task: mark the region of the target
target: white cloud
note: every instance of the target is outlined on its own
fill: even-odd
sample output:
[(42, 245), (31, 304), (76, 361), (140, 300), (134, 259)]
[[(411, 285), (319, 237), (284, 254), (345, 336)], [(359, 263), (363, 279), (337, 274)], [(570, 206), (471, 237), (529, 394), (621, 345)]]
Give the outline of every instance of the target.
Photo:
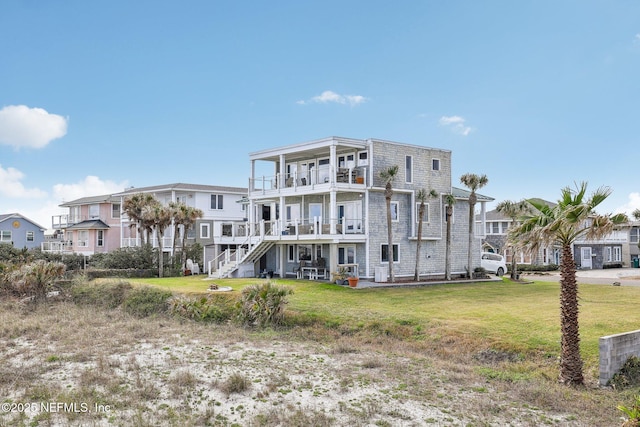
[(635, 35), (634, 39), (634, 43), (640, 44), (640, 33), (639, 33)]
[(439, 125), (449, 127), (454, 133), (459, 134), (463, 136), (467, 136), (471, 133), (472, 129), (471, 127), (465, 125), (466, 120), (459, 116), (444, 116), (439, 119)]
[(43, 198), (47, 196), (47, 193), (37, 188), (27, 189), (21, 181), (25, 178), (24, 173), (12, 167), (5, 169), (0, 164), (0, 195), (9, 198), (31, 199), (34, 198)]
[[(78, 182), (70, 184), (53, 184), (51, 195), (37, 189), (28, 190), (19, 182), (24, 178), (24, 174), (11, 167), (4, 171), (0, 166), (0, 196), (7, 196), (3, 200), (1, 214), (12, 213), (16, 212), (21, 214), (40, 225), (49, 229), (51, 228), (52, 218), (54, 216), (68, 213), (68, 209), (59, 207), (61, 203), (84, 197), (117, 193), (122, 191), (129, 185), (127, 180), (119, 183), (107, 180), (103, 180), (95, 176), (88, 176)], [(23, 194), (29, 194), (31, 198), (27, 200)]]
[(628, 195), (628, 201), (626, 204), (615, 209), (615, 213), (626, 213), (631, 219), (631, 213), (636, 209), (640, 209), (640, 193), (637, 192), (633, 192)]
[(6, 106), (0, 110), (0, 144), (12, 146), (17, 149), (22, 147), (37, 148), (42, 148), (48, 144), (53, 140), (63, 137), (67, 132), (67, 119), (61, 116), (49, 113), (45, 110), (40, 108), (32, 108), (22, 105), (15, 106)]
[(329, 103), (348, 104), (352, 107), (366, 102), (370, 99), (360, 95), (341, 95), (332, 91), (324, 91), (321, 95), (315, 96), (308, 100), (307, 101), (303, 100), (297, 101), (297, 104), (302, 105), (313, 103)]
[(62, 203), (85, 197), (102, 195), (122, 192), (128, 185), (128, 181), (124, 181), (120, 183), (113, 182), (108, 180), (104, 181), (96, 176), (88, 176), (82, 181), (71, 184), (55, 184), (53, 187), (53, 194), (54, 198)]

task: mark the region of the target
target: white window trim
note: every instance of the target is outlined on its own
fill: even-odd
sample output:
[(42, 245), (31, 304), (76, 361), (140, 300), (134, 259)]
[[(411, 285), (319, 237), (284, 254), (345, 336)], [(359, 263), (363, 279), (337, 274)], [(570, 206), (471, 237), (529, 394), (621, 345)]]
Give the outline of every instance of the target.
[[(391, 206), (395, 205), (396, 207), (396, 218), (394, 219), (392, 214), (392, 222), (399, 222), (400, 220), (400, 214), (399, 207), (400, 209), (399, 202), (397, 201), (391, 201)], [(391, 212), (393, 213), (393, 208), (391, 208)]]
[[(405, 182), (409, 184), (413, 183), (414, 167), (413, 156), (409, 155), (405, 155)], [(407, 161), (409, 161), (410, 167), (411, 168), (407, 168)], [(407, 171), (410, 170), (410, 174), (411, 176), (409, 178)]]
[[(211, 237), (211, 225), (208, 223), (201, 223), (200, 226), (200, 238), (203, 239), (210, 239)], [(206, 235), (204, 232), (206, 228)]]
[(620, 262), (622, 258), (621, 255), (621, 247), (617, 246), (613, 248), (614, 250), (614, 257), (613, 255), (614, 262)]
[[(394, 260), (393, 263), (394, 265), (400, 263), (400, 257), (401, 259), (400, 253), (400, 249), (399, 245), (394, 243), (395, 244), (392, 244), (391, 258), (393, 258), (393, 247), (397, 247), (398, 249), (398, 261)], [(387, 243), (382, 243), (380, 246), (380, 263), (383, 264), (387, 264), (390, 262), (388, 261), (383, 261), (382, 259), (383, 247), (385, 246), (389, 247)]]
[[(96, 247), (104, 247), (104, 239), (105, 235), (104, 230), (96, 230)], [(98, 237), (101, 235), (99, 234), (102, 234), (102, 238)]]
[[(441, 160), (438, 158), (433, 158), (431, 164), (432, 162), (431, 169), (433, 171), (440, 171), (442, 166), (441, 164)], [(436, 170), (434, 167), (434, 162), (437, 162), (438, 167)]]
[[(224, 198), (222, 198), (223, 203), (223, 207), (222, 208), (218, 208), (219, 202), (219, 198), (224, 196), (222, 195), (224, 194), (211, 193), (209, 203), (209, 210), (216, 211), (220, 211), (224, 210)], [(215, 195), (216, 204), (215, 202), (215, 207), (212, 207), (212, 200)]]
[[(26, 231), (26, 233), (25, 238), (27, 242), (34, 242), (35, 240), (35, 232), (31, 230), (30, 231)], [(31, 235), (31, 239), (30, 237)]]
[[(1, 231), (0, 232), (0, 242), (11, 242), (12, 240), (12, 231), (10, 230), (3, 230)], [(5, 237), (6, 234), (4, 233), (8, 233), (8, 238)]]
[[(430, 210), (429, 203), (425, 203), (425, 209), (424, 211), (425, 217), (423, 220), (423, 224), (429, 224), (430, 220), (430, 214), (429, 216)], [(420, 202), (416, 203), (415, 211), (415, 215), (416, 223), (420, 222), (419, 221), (419, 214)]]

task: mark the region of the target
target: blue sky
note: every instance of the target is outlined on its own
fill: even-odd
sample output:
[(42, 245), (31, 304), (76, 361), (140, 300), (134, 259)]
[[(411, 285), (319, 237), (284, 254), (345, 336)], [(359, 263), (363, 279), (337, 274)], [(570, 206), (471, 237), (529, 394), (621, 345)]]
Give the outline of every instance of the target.
[(51, 216), (62, 212), (58, 204), (80, 197), (115, 192), (132, 185), (138, 187), (175, 182), (247, 186), (250, 169), (248, 152), (332, 136), (384, 139), (452, 150), (454, 186), (463, 173), (487, 174), (490, 183), (479, 192), (501, 201), (535, 197), (556, 201), (563, 187), (588, 180), (590, 190), (609, 185), (614, 190), (600, 212), (630, 211), (640, 207), (637, 166), (640, 161), (640, 2), (634, 1), (332, 1), (75, 1), (0, 1), (0, 213), (19, 212), (47, 227)]

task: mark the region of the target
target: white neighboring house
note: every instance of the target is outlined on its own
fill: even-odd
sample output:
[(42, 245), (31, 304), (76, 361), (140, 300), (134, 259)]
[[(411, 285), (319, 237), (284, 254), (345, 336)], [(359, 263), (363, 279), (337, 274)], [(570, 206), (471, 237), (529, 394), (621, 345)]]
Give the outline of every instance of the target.
[[(247, 188), (179, 183), (136, 188), (129, 188), (120, 193), (115, 194), (122, 206), (127, 197), (140, 193), (146, 193), (151, 194), (165, 206), (172, 202), (180, 202), (203, 211), (203, 217), (197, 220), (195, 228), (187, 231), (187, 244), (198, 243), (203, 246), (203, 261), (205, 271), (209, 263), (228, 249), (234, 250), (241, 244), (246, 243), (247, 235), (244, 227), (247, 218), (245, 201), (247, 193)], [(140, 246), (141, 242), (140, 235), (132, 225), (124, 211), (121, 217), (120, 238), (120, 247)], [(163, 242), (164, 252), (172, 252), (173, 228), (171, 225), (166, 231)], [(182, 235), (185, 231), (179, 228), (176, 244), (178, 249), (182, 243)], [(159, 246), (155, 235), (152, 240), (154, 247)]]

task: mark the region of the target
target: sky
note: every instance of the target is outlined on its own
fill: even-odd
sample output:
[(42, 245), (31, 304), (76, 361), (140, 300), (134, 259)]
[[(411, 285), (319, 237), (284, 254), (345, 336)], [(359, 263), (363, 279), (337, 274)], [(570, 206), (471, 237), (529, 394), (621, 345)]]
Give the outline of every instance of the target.
[(458, 178), (465, 173), (486, 174), (489, 183), (478, 192), (495, 199), (488, 208), (501, 201), (537, 197), (556, 202), (562, 188), (586, 181), (591, 192), (605, 185), (613, 192), (599, 207), (599, 213), (629, 212), (640, 206), (637, 164), (640, 159), (640, 1), (560, 0), (479, 1), (406, 0), (395, 2), (372, 0), (273, 1), (163, 0), (58, 1), (18, 0), (0, 2), (0, 214), (17, 212), (50, 229), (52, 216), (66, 212), (58, 205), (81, 197), (119, 192), (130, 186), (141, 187), (175, 182), (246, 187), (250, 173), (249, 152), (334, 136), (363, 139), (374, 138), (452, 150), (452, 185), (463, 188)]

